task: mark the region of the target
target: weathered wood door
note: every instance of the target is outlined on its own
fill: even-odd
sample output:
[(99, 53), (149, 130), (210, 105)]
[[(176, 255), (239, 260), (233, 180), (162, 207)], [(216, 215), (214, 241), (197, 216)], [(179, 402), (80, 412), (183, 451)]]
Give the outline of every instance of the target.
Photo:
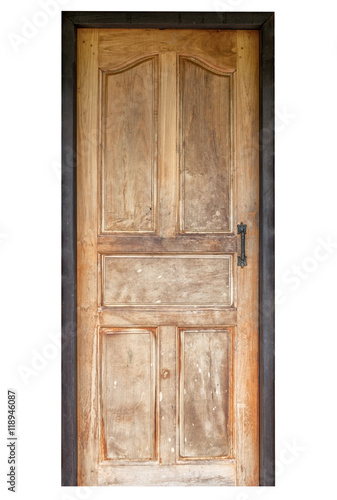
[[(77, 162), (78, 262), (78, 480), (81, 485), (258, 485), (258, 183), (258, 31), (117, 29), (78, 29), (78, 157)], [(242, 222), (247, 225), (246, 242), (247, 266), (237, 266), (242, 243), (236, 226)]]

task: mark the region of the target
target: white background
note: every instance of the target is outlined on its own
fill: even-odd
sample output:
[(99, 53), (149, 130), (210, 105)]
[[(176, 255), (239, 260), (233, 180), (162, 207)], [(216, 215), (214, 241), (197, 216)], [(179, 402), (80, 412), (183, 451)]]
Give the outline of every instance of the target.
[[(0, 478), (1, 492), (7, 494), (6, 475), (8, 471), (6, 441), (6, 388), (14, 388), (18, 394), (17, 420), (18, 426), (18, 499), (123, 499), (130, 495), (140, 498), (203, 498), (212, 495), (214, 499), (245, 500), (256, 499), (336, 498), (336, 412), (336, 356), (337, 264), (336, 189), (337, 44), (336, 11), (334, 1), (254, 0), (198, 0), (142, 1), (62, 0), (55, 15), (41, 16), (41, 0), (18, 0), (2, 4), (1, 31), (1, 118), (0, 247), (1, 305)], [(61, 220), (60, 174), (61, 88), (61, 32), (60, 9), (67, 10), (128, 10), (217, 11), (276, 11), (276, 209), (277, 314), (276, 429), (277, 488), (60, 488), (61, 389), (59, 334), (60, 330)], [(22, 39), (27, 20), (41, 25)]]

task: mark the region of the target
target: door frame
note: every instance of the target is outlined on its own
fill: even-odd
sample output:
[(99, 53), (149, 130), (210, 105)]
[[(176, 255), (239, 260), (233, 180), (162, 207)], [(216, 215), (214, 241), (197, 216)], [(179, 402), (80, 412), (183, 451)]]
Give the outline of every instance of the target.
[(76, 255), (77, 247), (76, 213), (77, 85), (77, 28), (110, 28), (235, 29), (260, 30), (260, 131), (259, 136), (260, 158), (260, 231), (259, 246), (260, 254), (259, 277), (259, 364), (260, 486), (275, 486), (275, 284), (275, 258), (274, 175), (274, 12), (77, 12), (63, 11), (62, 16), (62, 482), (62, 486), (77, 486), (77, 277)]

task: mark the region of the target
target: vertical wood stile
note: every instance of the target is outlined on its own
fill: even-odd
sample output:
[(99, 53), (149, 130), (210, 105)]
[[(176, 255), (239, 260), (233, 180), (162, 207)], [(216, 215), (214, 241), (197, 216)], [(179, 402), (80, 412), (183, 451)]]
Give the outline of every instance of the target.
[(160, 90), (159, 113), (159, 233), (161, 237), (174, 237), (176, 232), (177, 218), (177, 194), (178, 184), (177, 161), (177, 129), (176, 125), (177, 119), (177, 57), (175, 52), (167, 52), (160, 55)]
[(160, 384), (159, 405), (159, 434), (160, 464), (165, 465), (175, 464), (176, 460), (178, 440), (176, 433), (176, 387), (177, 379), (176, 354), (176, 328), (173, 326), (163, 326), (159, 328), (159, 370)]
[[(78, 37), (78, 57), (80, 61), (78, 76), (78, 131), (77, 176), (78, 191), (77, 206), (77, 229), (78, 317), (78, 385), (80, 389), (78, 393), (78, 454), (79, 460), (78, 485), (97, 485), (97, 475), (99, 452), (98, 426), (97, 381), (98, 370), (97, 363), (98, 324), (97, 317), (97, 207), (98, 119), (98, 29), (80, 30)], [(89, 198), (92, 203), (86, 203)]]
[(258, 127), (259, 111), (259, 66), (258, 62), (259, 52), (259, 33), (254, 31), (237, 31), (237, 49), (238, 55), (237, 78), (237, 149), (236, 153), (237, 169), (237, 189), (238, 193), (237, 214), (238, 218), (236, 224), (240, 224), (241, 220), (247, 225), (246, 245), (247, 267), (237, 269), (238, 305), (238, 319), (235, 358), (236, 406), (237, 485), (258, 485), (259, 471), (258, 455), (259, 445), (258, 412), (258, 268), (259, 249), (258, 245), (259, 215), (258, 211), (259, 169)]

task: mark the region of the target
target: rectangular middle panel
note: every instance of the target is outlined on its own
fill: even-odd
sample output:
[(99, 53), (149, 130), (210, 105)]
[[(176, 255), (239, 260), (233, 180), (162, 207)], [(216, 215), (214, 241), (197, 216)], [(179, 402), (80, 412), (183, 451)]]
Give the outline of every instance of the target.
[(169, 255), (152, 255), (102, 255), (102, 306), (127, 305), (177, 305), (208, 306), (212, 305), (221, 306), (231, 306), (233, 302), (232, 295), (233, 268), (232, 255), (225, 254), (221, 255)]

